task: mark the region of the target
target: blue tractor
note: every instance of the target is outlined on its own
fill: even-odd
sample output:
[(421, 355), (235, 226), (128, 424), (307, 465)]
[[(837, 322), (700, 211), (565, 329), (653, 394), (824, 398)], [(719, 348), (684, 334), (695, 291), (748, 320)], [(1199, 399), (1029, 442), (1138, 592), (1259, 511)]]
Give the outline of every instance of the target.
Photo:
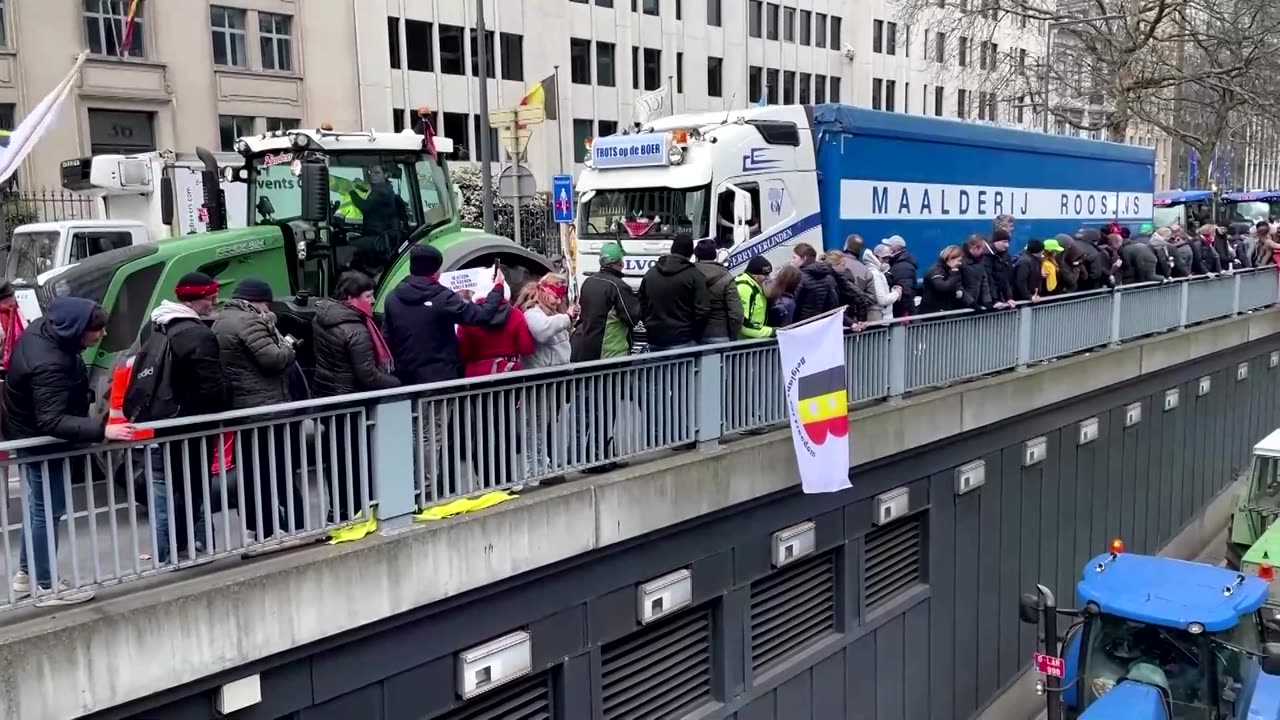
[[(1020, 620), (1039, 626), (1040, 652), (1036, 652), (1034, 667), (1042, 675), (1036, 689), (1047, 697), (1047, 720), (1280, 720), (1280, 644), (1269, 644), (1260, 611), (1268, 597), (1270, 568), (1264, 568), (1260, 578), (1219, 567), (1173, 559), (1123, 553), (1123, 544), (1116, 539), (1109, 550), (1086, 563), (1077, 587), (1080, 610), (1057, 608), (1052, 591), (1042, 585), (1020, 600)], [(1059, 633), (1059, 619), (1069, 621), (1065, 632)]]

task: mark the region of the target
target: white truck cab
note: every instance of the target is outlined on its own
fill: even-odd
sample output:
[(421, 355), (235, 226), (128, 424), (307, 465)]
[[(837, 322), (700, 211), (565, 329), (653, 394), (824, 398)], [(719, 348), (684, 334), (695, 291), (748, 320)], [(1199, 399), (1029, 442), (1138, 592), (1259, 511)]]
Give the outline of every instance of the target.
[(625, 252), (623, 275), (635, 287), (647, 270), (669, 250), (674, 235), (683, 232), (697, 239), (715, 239), (723, 262), (734, 272), (740, 272), (752, 255), (764, 253), (776, 267), (787, 262), (796, 242), (807, 241), (821, 249), (813, 138), (803, 106), (772, 106), (719, 112), (678, 115), (658, 119), (633, 132), (590, 140), (586, 166), (576, 182), (579, 206), (576, 249), (578, 282), (599, 269), (598, 252), (606, 242), (620, 242)]

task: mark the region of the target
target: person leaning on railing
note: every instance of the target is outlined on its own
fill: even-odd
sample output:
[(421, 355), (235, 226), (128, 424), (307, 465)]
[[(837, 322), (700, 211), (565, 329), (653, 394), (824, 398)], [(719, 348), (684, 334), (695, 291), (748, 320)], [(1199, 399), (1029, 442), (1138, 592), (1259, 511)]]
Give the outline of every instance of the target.
[[(105, 418), (91, 416), (92, 396), (87, 371), (80, 355), (83, 350), (98, 343), (104, 335), (108, 313), (92, 300), (61, 295), (53, 301), (46, 316), (36, 321), (20, 338), (11, 356), (7, 381), (4, 387), (4, 435), (9, 441), (47, 436), (76, 443), (94, 443), (104, 440), (130, 440), (136, 432), (129, 424), (106, 425)], [(52, 592), (52, 565), (56, 562), (57, 526), (67, 511), (64, 472), (69, 464), (72, 473), (83, 471), (83, 463), (51, 461), (21, 465), (29, 512), (20, 549), (19, 571), (12, 580), (13, 592), (24, 595), (31, 592), (28, 557), (28, 544), (34, 554), (36, 581), (41, 592)], [(78, 604), (94, 598), (92, 591), (72, 589), (64, 580), (59, 583), (60, 596), (45, 596), (36, 603), (43, 606)], [(55, 543), (51, 549), (47, 540), (51, 533)], [(54, 525), (52, 533), (47, 532), (49, 523)]]

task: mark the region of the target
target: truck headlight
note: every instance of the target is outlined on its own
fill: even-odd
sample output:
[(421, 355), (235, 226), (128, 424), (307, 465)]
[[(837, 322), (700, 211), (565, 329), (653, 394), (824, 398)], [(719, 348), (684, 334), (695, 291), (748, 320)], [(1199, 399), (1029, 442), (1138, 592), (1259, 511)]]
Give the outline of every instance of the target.
[(672, 145), (668, 148), (667, 155), (669, 164), (674, 165), (678, 165), (683, 161), (685, 152), (683, 148), (677, 145)]

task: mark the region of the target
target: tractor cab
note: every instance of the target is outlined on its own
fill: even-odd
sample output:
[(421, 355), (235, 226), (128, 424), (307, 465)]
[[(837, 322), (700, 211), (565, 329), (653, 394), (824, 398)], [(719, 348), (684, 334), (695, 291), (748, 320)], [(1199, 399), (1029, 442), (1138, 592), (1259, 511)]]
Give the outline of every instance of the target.
[(1255, 546), (1280, 515), (1280, 430), (1275, 430), (1254, 446), (1250, 466), (1247, 472), (1247, 485), (1238, 502), (1238, 506), (1233, 514), (1229, 533), (1227, 538), (1226, 559), (1229, 567), (1241, 568), (1241, 559), (1249, 549)]
[[(1057, 608), (1052, 592), (1043, 586), (1020, 600), (1020, 620), (1039, 626), (1045, 643), (1036, 654), (1034, 665), (1043, 676), (1037, 683), (1037, 692), (1047, 696), (1049, 720), (1119, 720), (1226, 720), (1230, 718), (1277, 717), (1272, 714), (1251, 714), (1280, 700), (1280, 645), (1265, 644), (1259, 611), (1268, 597), (1269, 581), (1219, 567), (1180, 560), (1125, 553), (1118, 539), (1107, 552), (1088, 562), (1075, 589), (1082, 608), (1075, 610)], [(1060, 618), (1070, 621), (1064, 633), (1057, 632)]]

